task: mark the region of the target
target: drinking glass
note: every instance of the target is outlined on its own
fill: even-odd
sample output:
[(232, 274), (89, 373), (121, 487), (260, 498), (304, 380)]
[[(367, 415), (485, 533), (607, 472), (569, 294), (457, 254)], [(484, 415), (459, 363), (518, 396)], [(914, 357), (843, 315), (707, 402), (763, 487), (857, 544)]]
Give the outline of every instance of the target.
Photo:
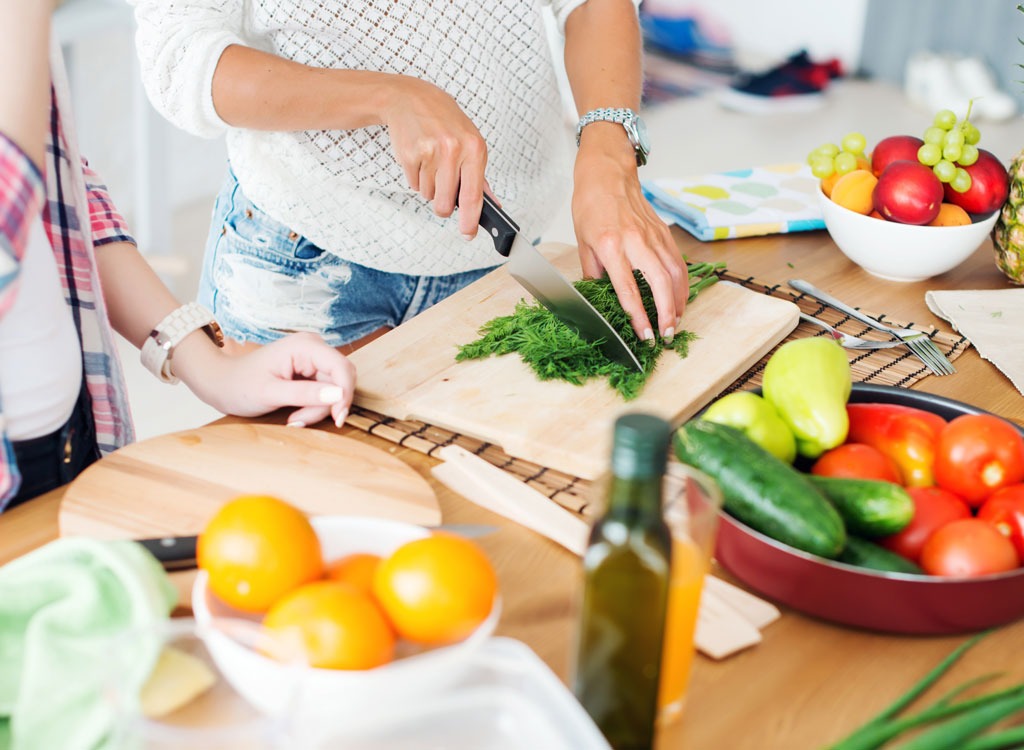
[(722, 497), (719, 487), (709, 476), (691, 467), (675, 462), (669, 464), (663, 484), (663, 514), (672, 534), (672, 551), (668, 605), (660, 677), (658, 723), (667, 723), (678, 719), (682, 714), (688, 682), (696, 649), (694, 638), (703, 583), (711, 563)]

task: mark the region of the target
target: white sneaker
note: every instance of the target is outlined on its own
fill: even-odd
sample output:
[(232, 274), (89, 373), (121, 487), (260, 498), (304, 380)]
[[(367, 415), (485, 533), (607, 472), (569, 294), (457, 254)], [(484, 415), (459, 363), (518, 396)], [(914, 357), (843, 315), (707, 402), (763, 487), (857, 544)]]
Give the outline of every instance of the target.
[(951, 59), (923, 51), (913, 56), (908, 60), (905, 70), (904, 86), (907, 98), (913, 105), (933, 113), (943, 109), (950, 109), (959, 117), (963, 117), (966, 113), (970, 97), (964, 94), (955, 77)]
[(979, 119), (1006, 120), (1015, 114), (1017, 107), (1014, 99), (999, 89), (992, 71), (980, 60), (971, 56), (954, 60), (951, 64), (953, 77), (960, 91), (970, 99), (975, 99), (971, 116), (977, 115)]

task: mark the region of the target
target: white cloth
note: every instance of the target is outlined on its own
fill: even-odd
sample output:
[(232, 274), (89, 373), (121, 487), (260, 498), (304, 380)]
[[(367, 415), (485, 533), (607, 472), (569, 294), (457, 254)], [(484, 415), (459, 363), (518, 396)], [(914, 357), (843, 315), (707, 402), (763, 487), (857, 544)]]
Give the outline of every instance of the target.
[(455, 219), (439, 219), (425, 200), (409, 188), (383, 125), (345, 131), (268, 132), (231, 128), (217, 115), (212, 98), (212, 77), (221, 53), (233, 43), (252, 47), (313, 67), (369, 70), (408, 75), (430, 81), (452, 95), (480, 131), (489, 147), (487, 176), (493, 190), (527, 237), (537, 237), (564, 203), (571, 185), (572, 135), (565, 122), (555, 66), (542, 14), (550, 11), (562, 29), (569, 14), (586, 0), (364, 0), (360, 3), (313, 0), (127, 0), (136, 7), (137, 45), (145, 87), (156, 108), (176, 125), (198, 136), (214, 137), (226, 132), (229, 158), (245, 195), (269, 215), (336, 256), (380, 270), (420, 275), (442, 275), (487, 267), (500, 261), (490, 240), (481, 233), (472, 243), (461, 239)]
[(12, 306), (0, 320), (0, 400), (3, 404), (7, 435), (13, 441), (25, 440), (50, 434), (60, 428), (72, 414), (82, 383), (82, 360), (81, 347), (70, 309), (64, 298), (57, 266), (40, 217), (33, 222), (19, 277), (19, 288)]
[(950, 322), (954, 330), (958, 331), (968, 339), (983, 358), (991, 362), (1010, 379), (1014, 386), (1024, 395), (1024, 329), (1020, 326), (1024, 317), (1024, 289), (1004, 289), (1000, 290), (969, 290), (927, 291), (925, 297), (926, 303), (933, 313)]

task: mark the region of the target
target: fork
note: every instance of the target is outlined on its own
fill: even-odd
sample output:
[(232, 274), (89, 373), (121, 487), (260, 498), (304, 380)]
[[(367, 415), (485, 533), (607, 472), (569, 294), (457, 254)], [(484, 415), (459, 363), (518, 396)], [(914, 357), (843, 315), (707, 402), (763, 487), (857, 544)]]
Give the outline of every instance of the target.
[(908, 345), (905, 341), (899, 340), (881, 341), (865, 339), (839, 331), (827, 323), (812, 316), (800, 313), (800, 319), (806, 322), (824, 329), (836, 341), (844, 348), (866, 350), (884, 349)]
[(888, 333), (906, 343), (909, 349), (936, 375), (949, 375), (956, 371), (952, 364), (924, 332), (912, 329), (899, 329), (891, 327), (842, 302), (804, 280), (796, 279), (788, 282), (790, 287), (802, 293), (810, 296), (878, 330)]

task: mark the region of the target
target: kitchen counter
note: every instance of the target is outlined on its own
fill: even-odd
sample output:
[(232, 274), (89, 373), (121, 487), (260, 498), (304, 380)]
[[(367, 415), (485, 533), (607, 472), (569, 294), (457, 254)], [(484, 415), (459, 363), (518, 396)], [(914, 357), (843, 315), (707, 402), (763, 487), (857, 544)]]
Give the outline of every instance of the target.
[[(816, 620), (784, 608), (783, 617), (765, 630), (762, 644), (718, 663), (700, 656), (696, 661), (683, 720), (661, 731), (659, 748), (695, 750), (787, 750), (820, 748), (860, 724), (905, 691), (961, 641), (963, 637), (908, 637), (859, 631)], [(497, 633), (525, 641), (565, 680), (568, 674), (579, 571), (579, 559), (559, 546), (463, 500), (433, 479), (429, 470), (436, 460), (345, 426), (340, 432), (393, 453), (430, 481), (437, 492), (445, 522), (497, 524), (501, 531), (479, 540), (498, 569), (506, 605)], [(895, 131), (859, 126), (855, 113), (877, 125), (879, 120), (909, 122), (907, 132), (915, 132), (929, 115), (903, 112), (894, 92), (879, 88), (877, 99), (859, 81), (850, 83), (847, 115), (830, 110), (811, 116), (752, 119), (716, 112), (716, 105), (704, 100), (680, 100), (651, 115), (656, 145), (677, 137), (675, 166), (654, 160), (649, 177), (750, 166), (760, 153), (780, 162), (787, 147), (801, 145), (791, 156), (796, 159), (820, 141), (836, 139), (848, 130), (861, 129), (870, 141)], [(988, 242), (957, 270), (925, 282), (904, 284), (875, 279), (846, 260), (823, 231), (703, 244), (675, 228), (678, 245), (691, 260), (726, 261), (731, 271), (775, 283), (798, 275), (863, 309), (950, 330), (926, 310), (923, 293), (928, 289), (1004, 288), (1008, 285), (995, 267)], [(1001, 373), (971, 348), (956, 360), (957, 374), (946, 377), (927, 376), (912, 387), (975, 404), (1024, 425), (1024, 400)], [(1001, 629), (974, 648), (936, 689), (961, 681), (964, 675), (1004, 673), (995, 683), (1024, 682), (1024, 663), (1006, 657), (1024, 652), (1024, 621)], [(57, 536), (56, 514), (61, 492), (55, 492), (0, 517), (0, 563)], [(1024, 133), (1015, 144), (1008, 127), (982, 126), (984, 147), (993, 129), (1005, 140), (991, 150), (1007, 158), (1024, 144)], [(726, 136), (737, 139), (737, 149), (706, 149), (701, 140), (709, 134), (720, 140)], [(804, 124), (810, 135), (791, 132)]]

